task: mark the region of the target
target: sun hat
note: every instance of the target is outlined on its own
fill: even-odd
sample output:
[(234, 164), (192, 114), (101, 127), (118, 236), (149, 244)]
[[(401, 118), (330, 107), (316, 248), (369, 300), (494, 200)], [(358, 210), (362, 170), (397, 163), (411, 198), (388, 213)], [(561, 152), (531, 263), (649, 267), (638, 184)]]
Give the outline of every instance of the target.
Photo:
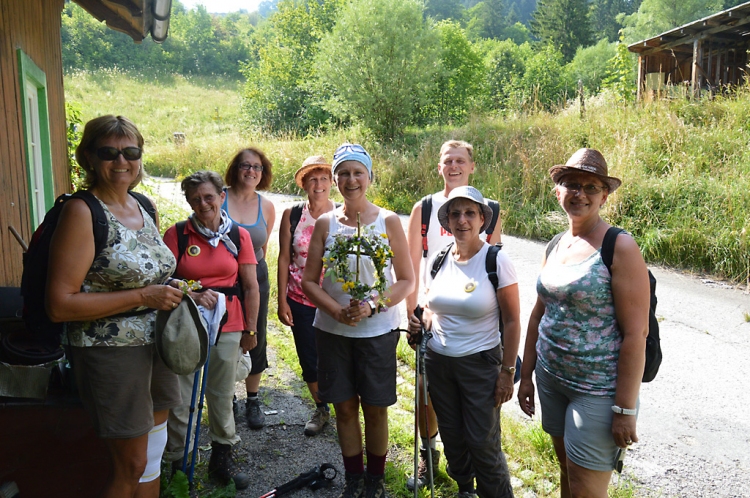
[(310, 156), (303, 161), (302, 165), (294, 174), (294, 178), (297, 185), (302, 189), (304, 189), (303, 179), (306, 174), (311, 171), (318, 168), (331, 170), (331, 164), (321, 155), (317, 155), (315, 156)]
[(343, 162), (352, 160), (359, 162), (367, 168), (369, 175), (371, 181), (372, 179), (372, 161), (371, 157), (364, 147), (358, 144), (344, 143), (337, 148), (334, 154), (333, 159), (332, 171), (335, 173), (337, 167)]
[(206, 325), (196, 304), (189, 296), (185, 295), (180, 303), (175, 309), (167, 311), (159, 310), (156, 319), (155, 338), (156, 346), (160, 356), (168, 368), (178, 375), (189, 375), (201, 368), (206, 363), (209, 339)]
[(493, 214), (492, 210), (486, 203), (480, 191), (471, 186), (462, 186), (454, 189), (449, 194), (448, 199), (439, 209), (437, 214), (440, 224), (448, 233), (452, 233), (449, 227), (448, 212), (453, 200), (460, 198), (471, 200), (479, 204), (482, 210), (484, 218), (484, 222), (479, 233), (486, 231), (492, 221)]
[(549, 169), (549, 173), (553, 181), (557, 184), (564, 175), (569, 173), (582, 172), (593, 174), (601, 178), (607, 184), (610, 193), (615, 191), (621, 184), (621, 180), (615, 177), (608, 176), (608, 166), (604, 157), (598, 150), (587, 148), (581, 148), (572, 155), (568, 160), (565, 165), (556, 165)]

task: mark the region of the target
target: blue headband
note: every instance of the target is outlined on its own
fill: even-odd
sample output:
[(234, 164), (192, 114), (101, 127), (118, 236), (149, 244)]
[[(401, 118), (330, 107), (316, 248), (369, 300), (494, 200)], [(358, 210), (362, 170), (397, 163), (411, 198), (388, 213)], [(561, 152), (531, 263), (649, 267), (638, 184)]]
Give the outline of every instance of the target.
[(355, 144), (345, 143), (337, 148), (333, 156), (332, 172), (335, 174), (337, 167), (342, 163), (346, 161), (356, 161), (362, 164), (368, 171), (370, 179), (372, 180), (372, 159), (366, 150), (360, 144)]

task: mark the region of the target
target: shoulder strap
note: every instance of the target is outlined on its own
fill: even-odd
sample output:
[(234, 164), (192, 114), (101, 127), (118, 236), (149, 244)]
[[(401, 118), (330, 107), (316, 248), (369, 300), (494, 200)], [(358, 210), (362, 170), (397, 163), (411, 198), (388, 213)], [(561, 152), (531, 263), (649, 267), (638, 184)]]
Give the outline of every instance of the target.
[(188, 235), (184, 233), (187, 221), (183, 220), (184, 221), (177, 222), (175, 225), (177, 240), (178, 251), (177, 256), (177, 262), (178, 266), (183, 255), (187, 249), (188, 241)]
[(434, 279), (436, 275), (442, 266), (447, 255), (450, 251), (453, 245), (453, 241), (446, 246), (437, 254), (435, 259), (433, 262), (432, 268), (430, 272), (430, 276)]
[(604, 237), (601, 249), (601, 256), (604, 263), (610, 273), (611, 273), (611, 267), (613, 260), (614, 251), (617, 237), (621, 233), (626, 231), (618, 227), (610, 227), (607, 231)]
[(496, 290), (498, 289), (499, 281), (497, 273), (497, 254), (501, 249), (501, 245), (493, 245), (488, 248), (486, 256), (485, 263), (485, 267), (487, 275), (493, 286)]
[(554, 248), (559, 242), (559, 241), (566, 232), (563, 232), (556, 234), (549, 242), (546, 248), (546, 254), (545, 258), (548, 259), (551, 253)]
[(91, 211), (93, 226), (93, 231), (95, 246), (95, 259), (102, 251), (106, 244), (109, 230), (105, 212), (98, 200), (92, 193), (87, 190), (81, 190), (71, 195), (73, 196), (69, 197), (84, 200)]
[(156, 211), (155, 207), (147, 196), (143, 194), (129, 190), (129, 194), (136, 199), (141, 206), (146, 210), (151, 217), (156, 225)]
[(241, 250), (241, 243), (239, 227), (238, 223), (232, 223), (232, 225), (229, 232), (229, 236), (230, 240), (234, 243), (238, 252), (236, 259), (239, 257), (239, 253)]
[[(421, 227), (422, 247), (423, 253), (422, 257), (426, 258), (428, 254), (428, 247), (427, 234), (429, 229), (432, 206), (432, 194), (424, 196), (421, 200)], [(440, 264), (442, 265), (442, 260)]]
[(294, 234), (301, 218), (305, 203), (303, 202), (299, 202), (294, 204), (291, 208), (290, 213), (290, 250), (293, 254), (293, 240)]
[(489, 242), (493, 233), (499, 217), (499, 212), (500, 210), (498, 202), (494, 200), (488, 199), (487, 202), (492, 211), (492, 218), (490, 224), (485, 232), (486, 236), (486, 240), (489, 244)]

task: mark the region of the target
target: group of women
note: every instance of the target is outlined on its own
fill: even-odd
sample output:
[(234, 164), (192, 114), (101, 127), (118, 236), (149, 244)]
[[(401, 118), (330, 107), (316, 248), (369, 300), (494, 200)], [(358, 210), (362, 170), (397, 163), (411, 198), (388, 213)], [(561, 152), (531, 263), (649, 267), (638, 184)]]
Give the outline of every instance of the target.
[[(95, 255), (90, 211), (83, 201), (66, 202), (52, 245), (48, 298), (49, 316), (67, 323), (65, 341), (82, 400), (113, 457), (114, 472), (105, 496), (159, 496), (158, 463), (166, 446), (168, 459), (175, 460), (186, 444), (186, 403), (192, 380), (173, 374), (160, 359), (153, 345), (155, 310), (174, 310), (184, 296), (178, 279), (202, 281), (203, 289), (184, 291), (207, 310), (224, 298), (228, 316), (216, 345), (211, 350), (206, 391), (212, 449), (209, 472), (214, 478), (246, 488), (250, 477), (235, 466), (231, 449), (238, 441), (232, 407), (237, 360), (242, 352), (250, 352), (253, 367), (246, 381), (248, 426), (259, 429), (265, 423), (257, 394), (266, 359), (266, 321), (269, 291), (265, 255), (275, 217), (273, 203), (257, 193), (271, 185), (272, 165), (259, 149), (243, 149), (232, 160), (223, 180), (216, 172), (199, 171), (182, 180), (182, 189), (193, 212), (187, 221), (159, 236), (158, 225), (128, 192), (141, 181), (143, 138), (129, 119), (104, 115), (87, 123), (75, 157), (87, 173), (87, 188), (101, 201), (109, 220), (109, 239), (102, 253)], [(386, 497), (384, 476), (388, 439), (388, 407), (396, 402), (396, 348), (401, 320), (397, 305), (411, 293), (416, 282), (399, 216), (368, 201), (367, 192), (373, 180), (373, 160), (363, 146), (347, 143), (336, 149), (330, 166), (322, 155), (308, 158), (294, 177), (308, 197), (301, 207), (284, 210), (279, 233), (279, 320), (292, 328), (304, 379), (317, 406), (304, 434), (317, 435), (330, 418), (328, 403), (333, 403), (345, 474), (343, 498)], [(608, 175), (605, 159), (593, 149), (582, 149), (565, 164), (550, 169), (558, 200), (568, 217), (569, 229), (545, 259), (537, 287), (539, 295), (528, 328), (518, 398), (523, 412), (534, 415), (535, 373), (544, 429), (551, 434), (561, 469), (561, 496), (604, 496), (618, 450), (637, 440), (635, 416), (644, 357), (649, 295), (646, 268), (635, 241), (627, 234), (619, 235), (610, 272), (598, 253), (608, 226), (598, 212), (621, 181)], [(513, 370), (502, 359), (515, 359), (520, 336), (518, 284), (513, 264), (502, 251), (497, 253), (497, 284), (487, 278), (485, 261), (490, 245), (478, 237), (492, 217), (480, 192), (469, 186), (454, 189), (437, 213), (440, 224), (455, 240), (424, 292), (422, 318), (409, 314), (409, 333), (433, 332), (425, 358), (430, 391), (445, 452), (448, 474), (457, 481), (460, 496), (513, 497), (507, 464), (500, 448), (499, 406), (513, 397)], [(364, 232), (381, 236), (392, 253), (383, 269), (373, 254), (359, 250), (343, 255), (345, 266), (372, 290), (382, 278), (384, 291), (353, 299), (347, 281), (325, 273), (324, 261), (331, 261), (336, 240)], [(339, 207), (328, 199), (335, 184), (344, 202)], [(187, 239), (187, 251), (180, 255), (180, 239)], [(364, 444), (359, 415), (364, 417)]]

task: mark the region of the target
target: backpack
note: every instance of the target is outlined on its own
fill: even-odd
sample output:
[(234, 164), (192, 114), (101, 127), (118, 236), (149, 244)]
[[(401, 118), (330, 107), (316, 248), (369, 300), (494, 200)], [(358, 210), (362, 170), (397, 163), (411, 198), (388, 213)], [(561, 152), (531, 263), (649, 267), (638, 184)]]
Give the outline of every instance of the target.
[[(497, 291), (499, 283), (497, 272), (497, 255), (503, 245), (493, 245), (488, 248), (485, 260), (485, 268), (488, 278)], [(434, 279), (444, 262), (447, 255), (450, 251), (453, 245), (452, 241), (438, 253), (433, 263), (430, 273), (431, 278)], [(522, 363), (520, 356), (516, 357), (516, 370), (514, 376), (514, 383), (518, 383), (520, 379)], [(504, 343), (504, 328), (501, 311), (498, 308), (499, 316), (499, 329), (501, 336), (501, 343)]]
[[(188, 247), (188, 234), (184, 234), (187, 221), (186, 219), (175, 224), (175, 228), (177, 237), (177, 245), (178, 251), (177, 258), (177, 267)], [(239, 272), (238, 278), (233, 287), (209, 287), (210, 289), (227, 295), (229, 300), (233, 299), (233, 296), (238, 296), (241, 300), (242, 305), (244, 310), (244, 300), (242, 300), (243, 294), (239, 279)], [(233, 222), (229, 232), (229, 237), (236, 246), (238, 254), (235, 258), (237, 260), (241, 247), (239, 225)], [(180, 278), (176, 272), (174, 278)]]
[[(657, 298), (655, 293), (656, 285), (656, 280), (651, 271), (648, 269), (648, 273), (650, 288), (649, 324), (645, 355), (646, 359), (642, 381), (643, 383), (651, 382), (657, 375), (662, 359), (662, 351), (660, 345), (659, 324), (655, 314), (655, 310), (657, 305)], [(611, 268), (617, 236), (626, 231), (617, 227), (610, 227), (606, 233), (602, 244), (601, 253), (602, 259), (611, 275)], [(556, 235), (549, 243), (546, 250), (546, 257), (548, 258), (551, 252), (565, 232)]]
[[(33, 234), (27, 250), (23, 256), (23, 269), (21, 285), (21, 292), (24, 302), (23, 317), (27, 327), (41, 347), (54, 350), (59, 347), (64, 324), (50, 321), (45, 309), (46, 295), (46, 284), (49, 265), (50, 243), (58, 222), (64, 204), (70, 199), (82, 199), (91, 211), (95, 249), (94, 260), (101, 253), (107, 242), (109, 228), (105, 211), (95, 196), (85, 189), (72, 194), (62, 194), (56, 200), (53, 206), (46, 214), (42, 222)], [(156, 224), (156, 209), (144, 194), (128, 191), (148, 213)]]
[[(421, 228), (422, 246), (423, 252), (422, 257), (426, 258), (428, 254), (428, 245), (427, 234), (429, 230), (432, 206), (432, 194), (424, 196), (421, 200)], [(490, 224), (485, 232), (486, 236), (486, 241), (489, 242), (493, 233), (499, 217), (499, 203), (493, 200), (487, 199), (487, 205), (492, 209), (492, 219)]]
[[(290, 250), (293, 254), (294, 249), (293, 246), (293, 237), (300, 220), (306, 202), (303, 201), (293, 204), (290, 211), (290, 232), (291, 236), (290, 243)], [(334, 202), (334, 209), (336, 209), (342, 205), (340, 203)]]

